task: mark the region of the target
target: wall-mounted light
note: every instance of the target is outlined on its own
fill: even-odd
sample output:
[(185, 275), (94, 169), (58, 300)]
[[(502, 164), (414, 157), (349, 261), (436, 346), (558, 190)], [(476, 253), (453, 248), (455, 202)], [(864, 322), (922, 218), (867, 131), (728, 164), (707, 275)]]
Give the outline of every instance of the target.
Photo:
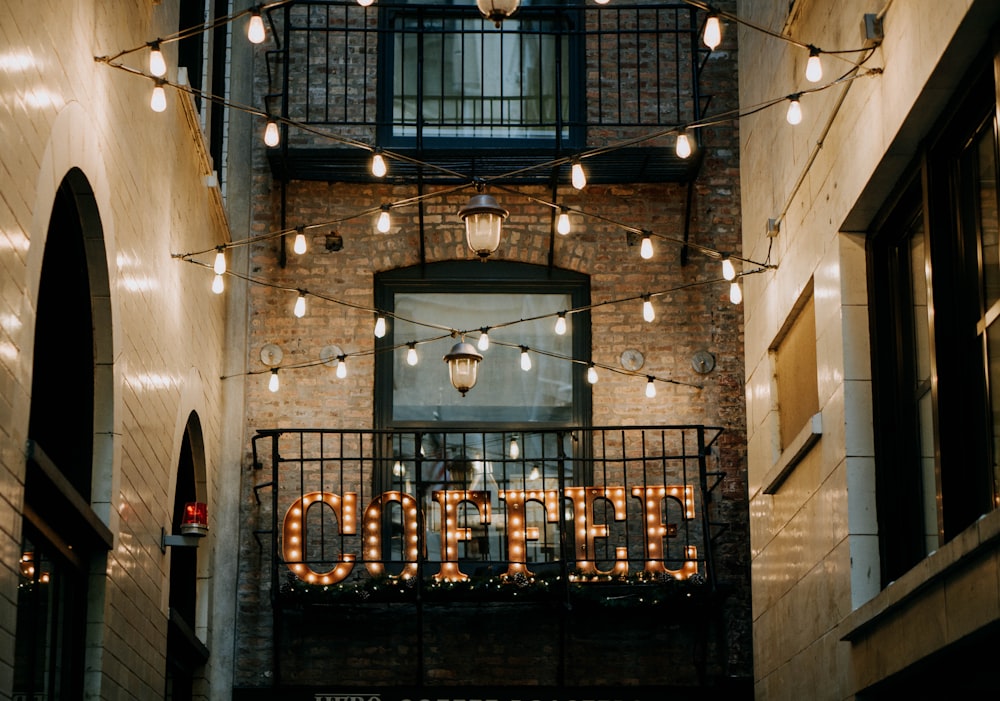
[(452, 384), (463, 396), (476, 384), (479, 365), (483, 358), (476, 348), (463, 340), (453, 346), (449, 353), (442, 358), (448, 364), (450, 380)]
[(502, 224), (508, 215), (508, 211), (502, 208), (491, 195), (480, 192), (472, 196), (467, 204), (459, 212), (460, 218), (465, 222), (468, 247), (473, 251), (484, 261), (499, 247), (502, 230)]
[(189, 502), (185, 504), (180, 525), (181, 535), (167, 535), (165, 529), (161, 528), (161, 552), (165, 552), (166, 547), (197, 547), (201, 538), (208, 534), (207, 504), (200, 502)]

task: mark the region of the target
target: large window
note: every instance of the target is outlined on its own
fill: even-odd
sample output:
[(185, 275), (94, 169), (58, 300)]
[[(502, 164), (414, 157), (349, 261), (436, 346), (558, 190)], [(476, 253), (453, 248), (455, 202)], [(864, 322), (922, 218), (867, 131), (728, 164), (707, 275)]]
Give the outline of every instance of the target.
[(875, 388), (878, 509), (884, 582), (891, 581), (974, 522), (983, 513), (997, 507), (1000, 447), (1000, 274), (996, 94), (991, 63), (985, 60), (979, 73), (966, 83), (970, 87), (925, 150), (924, 156), (870, 240), (870, 270)]
[(474, 2), (430, 4), (413, 1), (410, 7), (385, 9), (384, 19), (393, 39), (382, 44), (383, 80), (390, 77), (392, 82), (382, 87), (381, 123), (389, 123), (379, 138), (384, 143), (428, 145), (459, 145), (462, 140), (488, 138), (551, 145), (557, 141), (565, 145), (573, 138), (570, 126), (579, 92), (571, 74), (579, 63), (569, 59), (577, 44), (568, 31), (574, 21), (569, 11), (557, 11), (550, 4), (543, 12), (533, 11), (527, 0), (513, 17), (505, 20), (499, 28), (479, 14)]

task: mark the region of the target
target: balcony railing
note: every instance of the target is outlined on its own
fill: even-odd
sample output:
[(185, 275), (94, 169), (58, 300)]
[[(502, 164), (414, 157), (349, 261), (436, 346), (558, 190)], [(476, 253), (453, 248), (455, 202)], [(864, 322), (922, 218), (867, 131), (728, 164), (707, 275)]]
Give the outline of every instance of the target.
[(647, 585), (682, 582), (714, 590), (713, 538), (726, 525), (713, 521), (712, 493), (723, 474), (712, 469), (720, 429), (701, 425), (509, 431), (454, 430), (435, 427), (402, 431), (277, 429), (258, 431), (253, 440), (254, 462), (265, 476), (255, 488), (260, 511), (258, 541), (270, 547), (272, 594), (279, 597), (312, 588), (358, 601), (379, 586), (398, 600), (437, 592), (479, 591), (487, 598), (506, 598), (514, 591), (542, 593), (604, 584)]
[[(298, 1), (273, 12), (272, 20), (279, 29), (280, 48), (268, 54), (269, 92), (266, 109), (308, 128), (287, 130), (281, 147), (268, 152), (275, 175), (285, 178), (361, 181), (369, 178), (366, 151), (343, 146), (348, 141), (381, 146), (417, 159), (418, 163), (396, 162), (389, 178), (456, 179), (455, 174), (487, 178), (514, 172), (528, 164), (697, 121), (709, 103), (701, 91), (700, 75), (706, 53), (698, 44), (704, 13), (687, 4), (657, 3), (601, 6), (569, 3), (527, 4), (499, 28), (481, 17), (474, 2), (456, 4), (380, 2), (365, 9), (353, 1)], [(687, 181), (697, 169), (699, 159), (678, 159), (669, 144), (656, 142), (596, 156), (604, 162), (591, 181)], [(518, 173), (518, 180), (550, 179), (551, 171)]]

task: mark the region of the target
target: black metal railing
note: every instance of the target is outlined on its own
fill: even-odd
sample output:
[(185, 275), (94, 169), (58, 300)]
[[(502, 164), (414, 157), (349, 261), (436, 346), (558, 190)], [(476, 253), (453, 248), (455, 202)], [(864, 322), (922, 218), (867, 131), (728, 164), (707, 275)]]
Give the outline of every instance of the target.
[(702, 426), (655, 426), (508, 431), (457, 430), (431, 427), (401, 431), (290, 429), (259, 430), (253, 440), (254, 463), (266, 476), (255, 488), (261, 524), (271, 524), (255, 533), (261, 545), (270, 544), (272, 592), (277, 595), (287, 583), (360, 590), (380, 582), (422, 582), (427, 586), (488, 581), (501, 585), (543, 582), (655, 582), (693, 580), (714, 589), (713, 535), (722, 525), (712, 521), (712, 492), (723, 476), (708, 463), (717, 458), (714, 445), (722, 429)]

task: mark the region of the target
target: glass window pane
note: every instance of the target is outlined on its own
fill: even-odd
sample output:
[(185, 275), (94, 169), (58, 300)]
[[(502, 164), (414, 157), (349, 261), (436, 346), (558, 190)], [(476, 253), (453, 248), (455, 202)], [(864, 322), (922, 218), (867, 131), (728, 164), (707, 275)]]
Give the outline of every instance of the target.
[(998, 248), (998, 221), (996, 172), (997, 172), (995, 135), (993, 129), (986, 129), (980, 137), (976, 150), (978, 165), (976, 177), (977, 183), (977, 216), (981, 247), (985, 308), (987, 312), (1000, 298), (1000, 248)]

